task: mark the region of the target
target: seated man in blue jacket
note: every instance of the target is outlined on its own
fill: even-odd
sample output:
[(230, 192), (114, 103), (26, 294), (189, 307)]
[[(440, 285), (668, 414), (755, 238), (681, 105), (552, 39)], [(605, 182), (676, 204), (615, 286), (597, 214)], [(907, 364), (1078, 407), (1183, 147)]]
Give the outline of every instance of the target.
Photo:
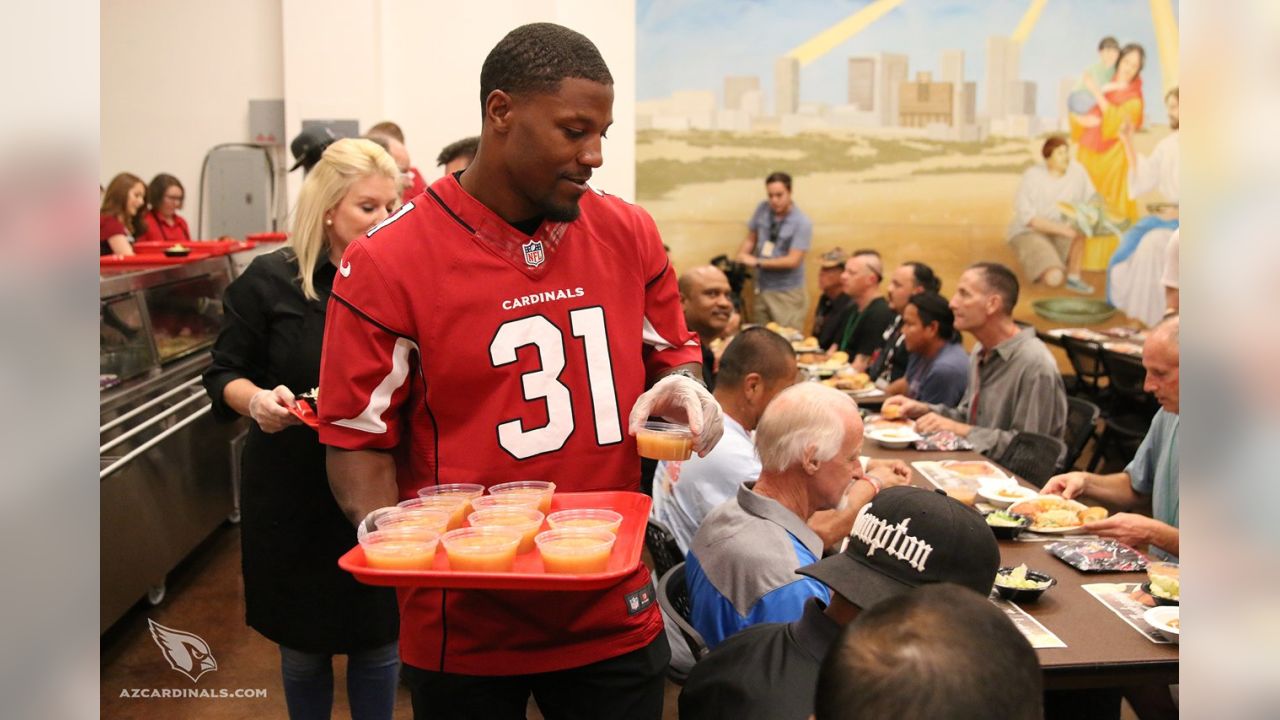
[[(809, 597), (829, 601), (829, 588), (816, 580), (795, 575), (795, 571), (820, 559), (824, 542), (805, 522), (815, 513), (848, 504), (858, 508), (873, 498), (885, 481), (877, 477), (864, 476), (859, 458), (864, 428), (855, 403), (847, 394), (816, 383), (801, 383), (782, 392), (766, 408), (756, 428), (756, 447), (762, 467), (757, 481), (740, 485), (734, 498), (713, 510), (702, 523), (690, 546), (686, 568), (691, 604), (691, 621), (711, 648), (741, 629), (760, 622), (785, 622), (799, 618)], [(907, 479), (888, 473), (890, 483), (902, 483)]]

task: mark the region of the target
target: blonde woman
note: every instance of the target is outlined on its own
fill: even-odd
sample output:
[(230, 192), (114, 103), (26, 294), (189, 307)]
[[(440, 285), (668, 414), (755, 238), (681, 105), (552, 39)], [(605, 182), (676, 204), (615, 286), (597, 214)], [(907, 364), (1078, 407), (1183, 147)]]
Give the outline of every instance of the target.
[(243, 415), (253, 420), (242, 461), (241, 512), (242, 555), (247, 623), (280, 646), (285, 695), (291, 719), (330, 717), (333, 693), (332, 654), (348, 654), (347, 685), (353, 718), (391, 718), (398, 675), (398, 614), (393, 590), (360, 585), (336, 566), (337, 558), (354, 544), (355, 533), (330, 493), (325, 467), (325, 451), (313, 430), (300, 424), (288, 410), (296, 396), (317, 386), (326, 309), (335, 273), (347, 244), (392, 213), (399, 203), (397, 166), (383, 149), (367, 139), (342, 139), (330, 145), (304, 182), (295, 213), (290, 247), (257, 258), (226, 291), (224, 327), (213, 350), (213, 363), (203, 377), (217, 416), (228, 421)]

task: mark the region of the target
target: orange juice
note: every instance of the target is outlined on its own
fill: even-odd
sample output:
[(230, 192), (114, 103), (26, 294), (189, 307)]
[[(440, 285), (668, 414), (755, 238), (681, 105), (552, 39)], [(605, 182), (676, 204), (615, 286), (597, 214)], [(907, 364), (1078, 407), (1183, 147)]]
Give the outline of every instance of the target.
[(950, 485), (945, 488), (946, 494), (956, 500), (971, 507), (975, 505), (977, 494), (975, 489), (957, 485)]
[(471, 501), (473, 512), (497, 508), (518, 507), (525, 507), (538, 511), (543, 495), (534, 493), (522, 494), (517, 491), (496, 495), (486, 495), (476, 498)]
[(413, 507), (409, 508), (399, 508), (377, 519), (376, 524), (379, 529), (419, 528), (433, 531), (440, 535), (446, 531), (450, 522), (456, 514), (456, 510), (452, 510), (424, 507)]
[(536, 541), (547, 573), (582, 574), (602, 572), (606, 569), (615, 539), (614, 533), (592, 529), (588, 530), (572, 529), (570, 530), (553, 530), (541, 533), (537, 536)]
[(551, 529), (569, 528), (588, 529), (599, 529), (608, 530), (616, 534), (623, 518), (621, 514), (613, 511), (600, 509), (574, 509), (555, 512), (547, 517), (547, 523)]
[(469, 502), (467, 498), (461, 495), (446, 495), (430, 495), (403, 501), (397, 506), (403, 509), (431, 509), (448, 513), (449, 517), (446, 529), (453, 530), (461, 527), (466, 517), (469, 507)]
[(521, 537), (520, 533), (509, 528), (491, 527), (474, 527), (451, 531), (445, 534), (441, 540), (445, 547), (451, 570), (463, 572), (511, 572)]
[(464, 518), (471, 513), (472, 509), (470, 505), (470, 501), (484, 494), (484, 488), (481, 484), (467, 483), (453, 483), (422, 488), (418, 492), (419, 497), (423, 498), (436, 496), (453, 497), (459, 497), (464, 499), (466, 503), (463, 512)]
[(639, 455), (650, 459), (672, 461), (688, 460), (691, 455), (693, 447), (693, 438), (687, 427), (651, 421), (645, 423), (645, 427), (636, 433), (637, 450)]
[(517, 550), (518, 555), (534, 550), (534, 539), (541, 527), (545, 515), (532, 508), (519, 505), (474, 511), (469, 519), (471, 527), (506, 527), (521, 533), (521, 540)]
[(367, 563), (370, 568), (393, 570), (429, 570), (433, 564), (439, 536), (437, 532), (416, 530), (404, 531), (393, 531), (370, 532), (361, 541)]
[(554, 482), (534, 481), (520, 481), (496, 485), (489, 488), (489, 493), (494, 496), (511, 495), (529, 497), (535, 497), (539, 500), (537, 509), (545, 515), (549, 511), (556, 486)]

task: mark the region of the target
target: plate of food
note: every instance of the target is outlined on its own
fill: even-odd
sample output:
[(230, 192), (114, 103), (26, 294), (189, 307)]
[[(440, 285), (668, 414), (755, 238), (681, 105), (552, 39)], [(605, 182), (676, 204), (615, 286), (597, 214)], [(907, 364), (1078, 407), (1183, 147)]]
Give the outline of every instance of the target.
[(997, 508), (1006, 508), (1014, 503), (1037, 497), (1037, 491), (1012, 483), (989, 482), (981, 485), (978, 490), (978, 494), (988, 503)]
[(952, 476), (980, 481), (991, 480), (1007, 483), (1012, 482), (1012, 478), (997, 466), (987, 461), (979, 460), (945, 460), (938, 463), (939, 467)]
[(1175, 644), (1179, 643), (1180, 635), (1180, 608), (1176, 606), (1157, 606), (1146, 611), (1143, 615), (1143, 620), (1150, 625), (1162, 636)]
[(875, 386), (867, 373), (838, 372), (822, 382), (827, 385), (843, 391), (864, 393), (870, 390), (875, 390)]
[(1180, 588), (1179, 567), (1177, 563), (1159, 562), (1150, 562), (1147, 567), (1148, 581), (1142, 585), (1142, 590), (1151, 596), (1158, 605), (1180, 605)]
[(872, 439), (884, 447), (892, 449), (901, 449), (922, 438), (914, 429), (914, 423), (910, 421), (890, 421), (881, 420), (868, 422), (864, 433), (865, 437)]
[(1082, 503), (1055, 495), (1040, 495), (1033, 498), (1012, 504), (1009, 508), (1010, 512), (1027, 516), (1031, 521), (1029, 530), (1037, 533), (1048, 534), (1071, 534), (1081, 532), (1085, 523), (1104, 519), (1108, 514), (1106, 508), (1086, 506)]
[(809, 336), (798, 342), (792, 342), (792, 347), (797, 353), (812, 352), (819, 352), (820, 350), (818, 339), (814, 336)]

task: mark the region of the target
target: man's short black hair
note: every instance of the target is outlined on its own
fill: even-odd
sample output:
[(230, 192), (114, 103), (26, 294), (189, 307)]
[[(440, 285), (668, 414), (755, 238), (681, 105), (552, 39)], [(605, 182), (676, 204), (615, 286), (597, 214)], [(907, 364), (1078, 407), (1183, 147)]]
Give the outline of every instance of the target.
[(583, 79), (607, 85), (613, 85), (613, 78), (597, 47), (585, 36), (568, 28), (551, 23), (534, 23), (517, 27), (506, 35), (490, 52), (483, 63), (480, 80), (480, 95), (482, 112), (488, 97), (495, 89), (514, 95), (524, 93), (556, 93), (563, 80), (571, 78)]
[(969, 269), (982, 271), (984, 282), (991, 291), (1001, 296), (1004, 313), (1011, 316), (1018, 301), (1020, 285), (1016, 274), (1003, 264), (992, 262), (981, 262), (971, 265)]
[(790, 343), (776, 333), (762, 327), (753, 327), (742, 331), (731, 341), (720, 358), (716, 381), (717, 387), (739, 387), (748, 374), (756, 373), (762, 376), (767, 383), (772, 384), (785, 379), (794, 379), (795, 369), (790, 360), (795, 358), (795, 352)]
[(976, 720), (993, 717), (1027, 720), (1043, 718), (1042, 673), (1035, 651), (1011, 621), (986, 598), (968, 588), (946, 582), (922, 586), (862, 612), (843, 632), (828, 654), (819, 674), (814, 709), (816, 720), (856, 720), (888, 718), (929, 718), (933, 720)]
[(771, 172), (766, 178), (765, 183), (766, 186), (773, 183), (778, 182), (782, 183), (789, 193), (792, 189), (792, 177), (787, 173), (779, 171)]
[(473, 136), (456, 141), (444, 147), (439, 154), (437, 158), (437, 166), (443, 166), (460, 157), (465, 157), (473, 160), (478, 150), (480, 138), (477, 136)]
[(913, 272), (913, 277), (915, 284), (926, 292), (936, 293), (940, 293), (942, 285), (941, 281), (936, 275), (930, 266), (922, 262), (916, 261), (907, 261), (904, 265), (911, 267)]
[(907, 304), (915, 307), (920, 318), (921, 324), (925, 327), (934, 322), (938, 323), (938, 336), (946, 342), (952, 342), (958, 340), (958, 336), (954, 328), (954, 315), (949, 306), (948, 301), (936, 292), (924, 291), (910, 296), (907, 300)]

